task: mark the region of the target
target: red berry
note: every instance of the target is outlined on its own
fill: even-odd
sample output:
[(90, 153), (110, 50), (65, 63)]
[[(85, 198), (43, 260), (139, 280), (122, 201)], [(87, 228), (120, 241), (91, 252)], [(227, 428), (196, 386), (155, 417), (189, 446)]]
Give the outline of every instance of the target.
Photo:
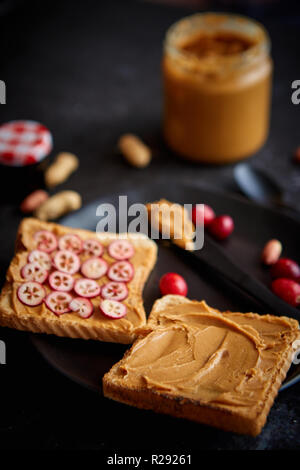
[(105, 299), (100, 302), (100, 303), (99, 307), (102, 314), (112, 319), (118, 319), (124, 317), (127, 313), (127, 309), (126, 305), (118, 301), (110, 299)]
[(297, 147), (294, 153), (294, 158), (295, 162), (300, 163), (300, 147)]
[(272, 291), (279, 297), (291, 305), (295, 307), (300, 304), (300, 284), (290, 279), (282, 278), (278, 278), (272, 282)]
[(84, 277), (92, 279), (99, 279), (106, 274), (106, 273), (108, 269), (108, 264), (104, 259), (97, 257), (93, 257), (88, 259), (81, 265), (81, 273), (82, 273)]
[(72, 296), (67, 292), (53, 291), (47, 295), (45, 299), (45, 303), (48, 309), (49, 309), (58, 316), (70, 312), (70, 308), (69, 305), (72, 300)]
[(83, 250), (85, 255), (92, 257), (98, 257), (102, 256), (103, 252), (104, 252), (104, 248), (101, 243), (97, 240), (93, 239), (88, 239), (83, 242)]
[(124, 282), (130, 282), (132, 279), (134, 275), (134, 266), (128, 261), (124, 260), (122, 261), (118, 261), (110, 265), (110, 268), (108, 269), (107, 276), (111, 281)]
[(89, 318), (93, 313), (94, 307), (91, 301), (87, 298), (80, 297), (76, 297), (71, 300), (71, 301), (69, 305), (69, 309), (73, 312), (77, 313), (80, 317), (85, 318)]
[(127, 240), (120, 239), (112, 241), (108, 247), (108, 253), (109, 255), (117, 260), (126, 260), (130, 258), (134, 255), (134, 249), (133, 245)]
[(208, 228), (210, 233), (216, 238), (220, 240), (224, 240), (225, 239), (233, 232), (234, 228), (234, 222), (232, 218), (228, 215), (222, 215), (217, 217), (210, 223)]
[(24, 304), (31, 307), (37, 306), (41, 304), (46, 295), (46, 291), (42, 285), (38, 282), (34, 281), (27, 281), (19, 286), (17, 292), (17, 296), (20, 301)]
[(101, 290), (101, 289), (98, 283), (93, 279), (84, 278), (81, 278), (77, 279), (74, 286), (74, 290), (77, 295), (77, 296), (87, 298), (93, 298), (99, 295)]
[(68, 250), (73, 252), (77, 254), (81, 253), (83, 247), (83, 243), (79, 236), (78, 235), (69, 233), (69, 234), (62, 235), (58, 241), (58, 246), (60, 250)]
[(51, 232), (47, 230), (39, 230), (41, 231), (37, 231), (34, 235), (34, 239), (37, 243), (37, 248), (42, 251), (45, 251), (46, 253), (50, 253), (54, 251), (57, 247), (57, 239), (55, 235)]
[(79, 271), (81, 262), (80, 263), (80, 259), (75, 253), (75, 252), (67, 250), (60, 250), (58, 251), (57, 251), (53, 258), (53, 262), (57, 270), (62, 272), (67, 273), (72, 275)]
[(197, 226), (197, 218), (199, 219), (198, 224), (200, 220), (200, 224), (202, 220), (203, 217), (204, 226), (206, 226), (211, 223), (214, 218), (215, 218), (215, 213), (213, 209), (209, 206), (205, 204), (201, 205), (202, 204), (197, 204), (193, 207), (192, 212), (192, 220), (195, 226), (196, 224)]
[(128, 289), (125, 283), (121, 282), (116, 282), (112, 281), (103, 285), (101, 291), (101, 297), (104, 299), (108, 299), (112, 300), (121, 301), (127, 298), (129, 293)]
[(275, 278), (285, 278), (292, 279), (296, 281), (300, 281), (300, 267), (297, 262), (291, 259), (287, 258), (281, 258), (271, 267), (270, 272), (272, 277)]
[(170, 294), (186, 296), (188, 291), (187, 283), (186, 282), (182, 276), (176, 273), (169, 272), (171, 273), (167, 273), (161, 277), (159, 284), (160, 290), (162, 295), (166, 295)]

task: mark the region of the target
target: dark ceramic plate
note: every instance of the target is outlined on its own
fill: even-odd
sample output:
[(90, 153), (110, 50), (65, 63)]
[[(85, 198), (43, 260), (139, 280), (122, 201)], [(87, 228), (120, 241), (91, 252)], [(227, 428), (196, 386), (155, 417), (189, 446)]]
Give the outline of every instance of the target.
[[(235, 221), (235, 232), (222, 246), (238, 265), (266, 284), (270, 283), (268, 269), (263, 268), (259, 261), (260, 253), (265, 242), (271, 238), (278, 238), (284, 242), (284, 255), (297, 259), (299, 241), (300, 223), (293, 219), (274, 210), (253, 204), (242, 198), (206, 188), (172, 183), (172, 185), (163, 182), (128, 190), (124, 189), (101, 198), (85, 206), (80, 210), (63, 218), (60, 223), (69, 226), (95, 230), (99, 217), (95, 215), (98, 204), (111, 203), (118, 209), (118, 195), (128, 195), (128, 204), (153, 201), (162, 197), (180, 203), (206, 203), (212, 206), (218, 214), (226, 213), (231, 214)], [(34, 344), (47, 361), (53, 366), (73, 380), (96, 391), (100, 390), (102, 377), (123, 355), (128, 346), (93, 341), (89, 341), (36, 334), (31, 336)], [(211, 272), (196, 272), (177, 257), (173, 251), (166, 247), (160, 245), (157, 263), (144, 289), (145, 308), (148, 315), (154, 301), (159, 297), (158, 282), (162, 274), (169, 271), (179, 272), (187, 280), (189, 288), (188, 296), (193, 299), (205, 299), (209, 305), (222, 310), (266, 312), (251, 298), (242, 295), (223, 279), (216, 279)], [(292, 366), (285, 383), (287, 387), (298, 380), (292, 378), (297, 375), (296, 366)]]

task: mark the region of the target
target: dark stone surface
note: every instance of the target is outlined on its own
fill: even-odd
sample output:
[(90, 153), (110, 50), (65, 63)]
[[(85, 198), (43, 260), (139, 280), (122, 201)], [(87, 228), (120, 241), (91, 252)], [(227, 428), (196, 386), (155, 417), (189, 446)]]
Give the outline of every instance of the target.
[[(217, 167), (192, 165), (177, 158), (162, 145), (160, 134), (161, 102), (160, 64), (162, 40), (167, 27), (190, 11), (151, 4), (121, 1), (99, 2), (88, 0), (83, 2), (27, 2), (17, 1), (14, 8), (8, 7), (0, 18), (1, 56), (1, 77), (7, 84), (7, 104), (0, 107), (0, 121), (25, 118), (40, 120), (52, 130), (55, 144), (54, 153), (63, 150), (74, 151), (81, 159), (80, 169), (61, 187), (78, 190), (86, 203), (106, 193), (119, 181), (133, 185), (137, 181), (146, 183), (164, 175), (168, 184), (172, 184), (172, 178), (180, 175), (183, 181), (204, 182), (212, 187), (236, 192), (232, 177), (233, 166)], [(111, 402), (74, 384), (47, 365), (32, 346), (26, 333), (1, 329), (0, 338), (7, 344), (7, 366), (0, 366), (1, 390), (0, 448), (93, 449), (112, 451), (172, 449), (184, 453), (205, 449), (299, 449), (300, 384), (282, 392), (271, 411), (267, 425), (258, 438), (239, 436), (167, 417), (160, 417)], [(295, 203), (299, 200), (300, 170), (291, 160), (292, 152), (299, 143), (299, 107), (291, 103), (291, 81), (300, 78), (299, 61), (299, 18), (294, 11), (286, 10), (282, 15), (265, 14), (262, 18), (271, 35), (275, 65), (271, 132), (265, 147), (251, 159), (254, 164), (266, 170), (274, 177)], [(147, 170), (141, 171), (128, 167), (114, 150), (118, 136), (127, 131), (135, 132), (156, 149), (153, 161)], [(1, 202), (0, 260), (1, 281), (12, 255), (16, 229), (21, 217), (15, 204)], [(13, 193), (15, 189), (8, 182), (7, 191)], [(254, 12), (259, 16), (264, 13), (258, 9)]]

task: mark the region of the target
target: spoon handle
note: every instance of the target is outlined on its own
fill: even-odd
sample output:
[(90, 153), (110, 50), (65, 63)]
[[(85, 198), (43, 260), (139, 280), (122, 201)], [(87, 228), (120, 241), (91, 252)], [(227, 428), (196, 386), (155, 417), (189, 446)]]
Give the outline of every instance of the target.
[(299, 382), (300, 380), (300, 365), (298, 365), (295, 369), (293, 373), (284, 381), (280, 389), (280, 391), (281, 391)]

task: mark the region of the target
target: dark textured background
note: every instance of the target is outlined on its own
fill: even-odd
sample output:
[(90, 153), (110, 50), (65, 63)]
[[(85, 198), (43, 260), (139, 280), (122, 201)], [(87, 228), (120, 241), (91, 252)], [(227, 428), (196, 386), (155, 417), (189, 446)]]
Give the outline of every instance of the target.
[[(196, 166), (178, 159), (163, 147), (160, 135), (161, 100), (160, 64), (162, 40), (169, 25), (192, 10), (131, 1), (37, 2), (14, 1), (0, 4), (1, 78), (7, 84), (7, 104), (0, 107), (0, 123), (12, 119), (35, 119), (47, 125), (54, 132), (54, 153), (62, 150), (73, 151), (82, 159), (80, 168), (63, 187), (78, 190), (86, 203), (104, 194), (120, 181), (133, 185), (137, 181), (145, 183), (165, 176), (167, 184), (172, 184), (172, 178), (180, 176), (183, 181), (202, 182), (227, 191), (236, 191), (232, 177), (233, 166), (220, 167)], [(153, 431), (156, 422), (151, 414), (116, 404), (93, 394), (77, 386), (48, 366), (34, 349), (25, 333), (1, 329), (0, 336), (7, 344), (7, 366), (0, 366), (2, 408), (0, 418), (0, 448), (85, 449), (115, 450), (138, 449), (158, 450), (165, 448), (186, 452), (191, 449), (299, 449), (300, 384), (280, 394), (270, 414), (269, 421), (261, 436), (254, 438), (243, 437), (166, 417), (159, 420), (159, 427)], [(299, 200), (300, 170), (292, 161), (293, 149), (300, 144), (299, 125), (300, 107), (291, 104), (291, 81), (300, 78), (300, 22), (295, 3), (282, 2), (282, 8), (250, 8), (248, 2), (238, 10), (263, 20), (271, 36), (275, 66), (271, 131), (267, 144), (252, 160), (253, 164), (266, 170), (274, 177), (295, 203)], [(116, 153), (115, 146), (119, 135), (127, 130), (140, 134), (155, 150), (154, 160), (146, 171), (139, 171), (128, 167)], [(12, 253), (16, 228), (21, 217), (15, 204), (1, 202), (0, 265), (2, 281)], [(130, 432), (131, 421), (140, 432)], [(15, 188), (8, 184), (7, 191), (11, 195)]]

